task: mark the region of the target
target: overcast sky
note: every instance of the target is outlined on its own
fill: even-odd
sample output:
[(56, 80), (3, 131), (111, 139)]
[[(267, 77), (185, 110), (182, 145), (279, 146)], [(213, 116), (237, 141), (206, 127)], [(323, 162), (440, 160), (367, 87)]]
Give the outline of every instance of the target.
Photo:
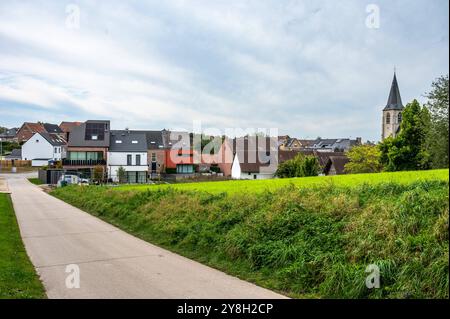
[[(379, 1), (346, 0), (250, 1), (241, 0), (137, 1), (21, 1), (1, 0), (0, 5), (0, 126), (19, 126), (25, 121), (39, 121), (55, 122), (94, 119), (110, 119), (114, 129), (130, 128), (135, 129), (192, 128), (192, 120), (201, 120), (204, 127), (278, 128), (280, 133), (303, 138), (362, 136), (364, 140), (380, 140), (381, 131), (381, 111), (386, 103), (395, 65), (404, 104), (415, 98), (424, 101), (423, 94), (429, 90), (433, 79), (448, 72), (449, 36), (449, 0)], [(376, 2), (380, 10), (380, 28), (368, 28), (366, 6)]]

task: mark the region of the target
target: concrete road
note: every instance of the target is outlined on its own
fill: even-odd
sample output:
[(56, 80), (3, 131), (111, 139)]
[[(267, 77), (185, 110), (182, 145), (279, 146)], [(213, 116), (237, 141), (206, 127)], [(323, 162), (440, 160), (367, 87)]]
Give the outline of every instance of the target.
[[(5, 174), (9, 187), (25, 247), (43, 282), (49, 298), (225, 298), (284, 298), (286, 297), (231, 276), (138, 239), (74, 207), (47, 194), (20, 175)], [(73, 264), (78, 265), (80, 273), (80, 288), (66, 288), (66, 280), (69, 276), (69, 286), (77, 284), (73, 279), (75, 274), (74, 269), (67, 266)]]

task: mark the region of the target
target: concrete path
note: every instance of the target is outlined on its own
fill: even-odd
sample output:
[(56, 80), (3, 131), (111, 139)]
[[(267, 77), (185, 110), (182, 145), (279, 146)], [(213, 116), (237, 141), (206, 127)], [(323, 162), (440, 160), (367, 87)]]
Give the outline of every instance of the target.
[[(49, 298), (285, 298), (283, 296), (231, 276), (138, 239), (74, 207), (47, 194), (20, 175), (2, 175), (7, 179), (25, 247), (43, 282)], [(70, 267), (66, 274), (67, 266), (72, 264), (78, 265), (80, 272), (80, 288), (66, 288), (66, 278), (74, 273)]]

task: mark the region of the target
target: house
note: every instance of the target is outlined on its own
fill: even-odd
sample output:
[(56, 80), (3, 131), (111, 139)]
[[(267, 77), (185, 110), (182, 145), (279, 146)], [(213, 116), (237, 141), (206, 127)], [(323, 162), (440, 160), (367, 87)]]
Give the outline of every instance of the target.
[(60, 123), (59, 127), (63, 133), (64, 135), (64, 137), (68, 142), (70, 133), (74, 127), (77, 127), (81, 125), (83, 123), (79, 122), (66, 122), (64, 121)]
[(114, 130), (110, 132), (110, 145), (108, 150), (107, 161), (108, 176), (115, 182), (119, 181), (118, 171), (121, 166), (126, 172), (125, 177), (127, 183), (144, 183), (147, 181), (148, 165), (148, 152), (147, 137), (145, 133), (127, 130)]
[(32, 160), (32, 166), (41, 166), (48, 165), (49, 160), (60, 160), (66, 157), (66, 145), (67, 143), (60, 135), (43, 132), (39, 133), (36, 133), (23, 144), (22, 147), (21, 156), (23, 160)]
[(106, 174), (106, 168), (107, 154), (110, 144), (110, 120), (89, 120), (71, 129), (67, 149), (67, 157), (63, 161), (64, 168), (76, 171), (89, 178), (92, 176), (93, 168), (96, 166), (102, 166)]
[(146, 138), (147, 146), (147, 162), (150, 175), (156, 174), (157, 175), (161, 173), (165, 172), (166, 164), (166, 154), (162, 131), (150, 130), (142, 130), (144, 131), (135, 130), (134, 133), (144, 134)]
[(277, 136), (273, 138), (269, 137), (247, 136), (245, 137), (237, 138), (233, 140), (233, 145), (234, 155), (231, 170), (231, 177), (234, 179), (268, 179), (273, 178), (278, 166), (278, 143)]
[(16, 137), (19, 143), (26, 142), (30, 138), (36, 133), (44, 133), (57, 134), (64, 138), (63, 132), (58, 125), (49, 123), (43, 123), (39, 122), (37, 123), (25, 122), (20, 128), (17, 132)]
[(21, 160), (22, 158), (22, 153), (21, 149), (13, 149), (10, 154), (5, 156), (5, 159), (8, 160)]
[(300, 141), (300, 140), (296, 138), (292, 138), (287, 135), (285, 136), (279, 136), (278, 140), (279, 142), (279, 149), (283, 151), (295, 150), (299, 150), (303, 148), (304, 147)]
[(310, 143), (310, 146), (304, 149), (308, 149), (315, 150), (321, 152), (345, 152), (349, 151), (352, 147), (357, 145), (361, 145), (361, 139), (362, 138), (358, 137), (353, 140), (348, 138), (328, 139), (317, 138), (314, 142)]
[(188, 132), (163, 130), (163, 137), (165, 149), (165, 166), (166, 172), (173, 172), (179, 174), (185, 174), (189, 175), (195, 173), (194, 155), (193, 146), (193, 135)]
[(345, 166), (349, 161), (348, 157), (344, 155), (334, 155), (329, 157), (327, 162), (323, 169), (323, 173), (326, 175), (338, 175), (345, 174)]
[(17, 137), (16, 136), (19, 129), (17, 128), (12, 128), (10, 129), (6, 129), (4, 132), (0, 133), (0, 140), (5, 141), (17, 141)]

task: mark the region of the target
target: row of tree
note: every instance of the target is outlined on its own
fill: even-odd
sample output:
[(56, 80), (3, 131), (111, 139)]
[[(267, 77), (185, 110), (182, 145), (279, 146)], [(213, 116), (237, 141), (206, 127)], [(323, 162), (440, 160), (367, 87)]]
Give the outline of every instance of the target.
[(395, 137), (389, 137), (377, 145), (363, 145), (352, 148), (348, 154), (350, 162), (345, 167), (348, 173), (365, 173), (385, 171), (416, 170), (449, 168), (449, 102), (448, 98), (449, 84), (449, 79), (448, 75), (438, 78), (432, 85), (432, 92), (425, 94), (428, 99), (426, 104), (421, 106), (417, 99), (406, 105), (402, 115), (402, 121), (399, 134)]

